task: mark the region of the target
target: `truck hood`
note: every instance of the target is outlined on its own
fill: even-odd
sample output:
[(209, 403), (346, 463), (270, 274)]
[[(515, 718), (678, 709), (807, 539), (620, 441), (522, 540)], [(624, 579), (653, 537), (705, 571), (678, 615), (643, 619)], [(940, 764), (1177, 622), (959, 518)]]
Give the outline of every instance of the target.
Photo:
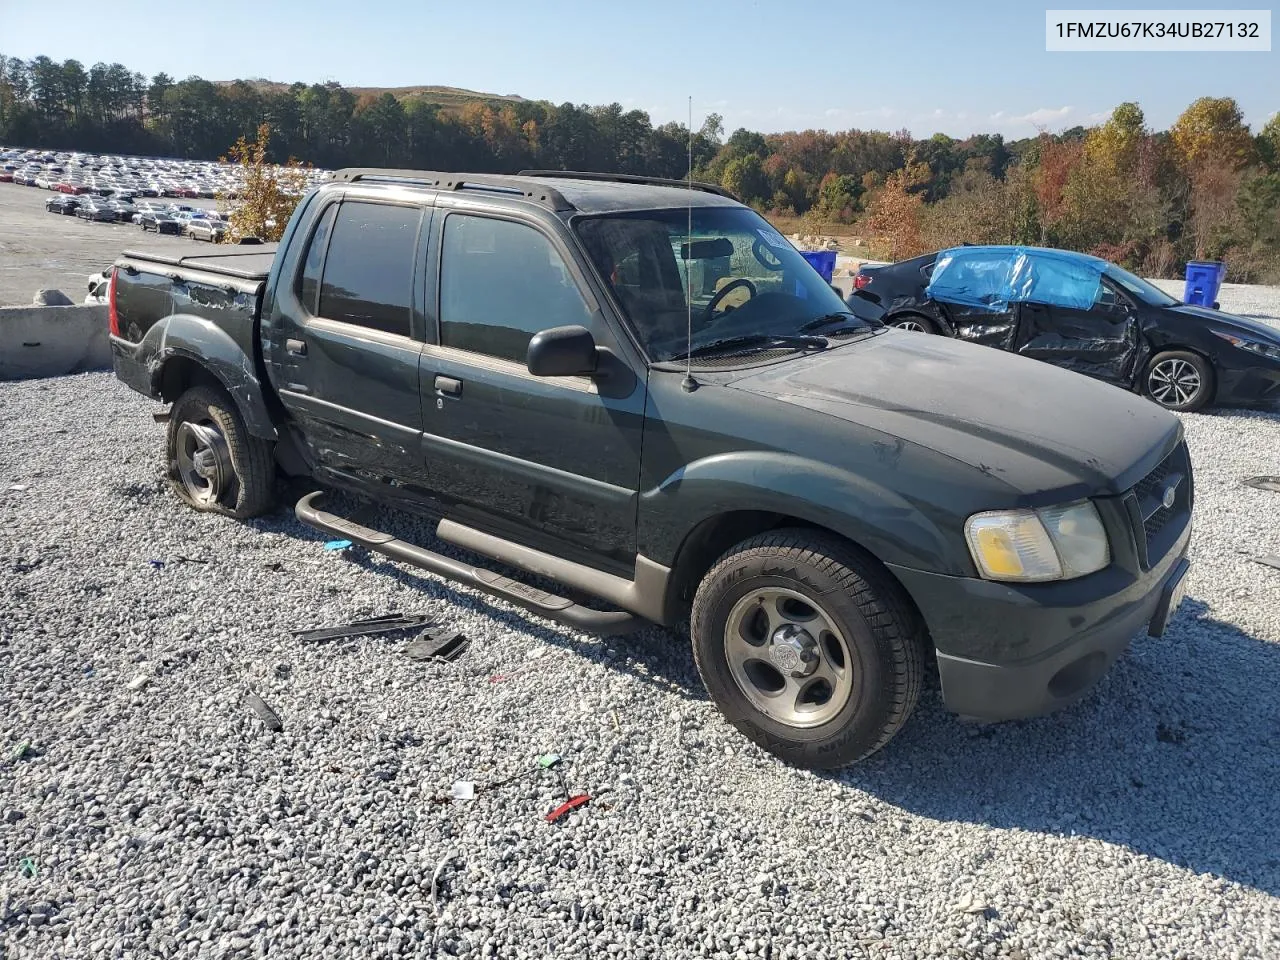
[(1231, 332), (1235, 332), (1269, 344), (1280, 346), (1280, 329), (1257, 320), (1193, 305), (1183, 305), (1167, 308), (1171, 312)]
[[(1122, 492), (1151, 470), (1180, 437), (1181, 421), (1152, 402), (1116, 387), (1031, 359), (956, 340), (890, 329), (866, 340), (799, 357), (750, 372), (728, 383), (730, 387), (807, 408), (884, 435), (920, 445), (997, 477), (1038, 505), (1042, 495), (1085, 496)], [(834, 437), (831, 460), (838, 464), (847, 451)]]

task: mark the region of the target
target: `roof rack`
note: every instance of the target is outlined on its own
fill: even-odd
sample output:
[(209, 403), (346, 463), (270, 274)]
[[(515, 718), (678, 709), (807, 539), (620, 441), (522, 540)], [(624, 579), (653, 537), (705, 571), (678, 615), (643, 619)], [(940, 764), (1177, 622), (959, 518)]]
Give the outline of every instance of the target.
[(549, 170), (530, 170), (521, 170), (516, 176), (525, 177), (575, 179), (685, 188), (689, 188), (739, 201), (738, 197), (720, 186), (706, 182), (614, 173)]
[(576, 209), (559, 191), (548, 185), (540, 185), (532, 190), (529, 183), (519, 181), (509, 176), (453, 173), (419, 170), (375, 168), (346, 168), (334, 172), (330, 180), (351, 183), (398, 183), (420, 185), (442, 190), (475, 190), (516, 195), (549, 207), (555, 211), (570, 211)]

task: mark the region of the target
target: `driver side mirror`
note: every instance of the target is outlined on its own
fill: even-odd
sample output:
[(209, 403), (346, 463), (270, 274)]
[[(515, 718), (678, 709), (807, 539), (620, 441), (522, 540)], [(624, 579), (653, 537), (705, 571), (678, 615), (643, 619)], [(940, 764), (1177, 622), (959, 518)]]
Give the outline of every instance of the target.
[(589, 376), (596, 372), (599, 352), (592, 335), (586, 328), (579, 325), (570, 325), (543, 330), (534, 335), (529, 343), (527, 353), (527, 368), (532, 375), (542, 377)]

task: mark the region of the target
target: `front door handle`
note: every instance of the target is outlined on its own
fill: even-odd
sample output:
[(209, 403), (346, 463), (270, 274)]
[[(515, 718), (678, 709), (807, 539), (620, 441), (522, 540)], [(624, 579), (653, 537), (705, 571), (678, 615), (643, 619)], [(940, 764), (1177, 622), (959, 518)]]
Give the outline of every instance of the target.
[(461, 395), (462, 389), (462, 382), (458, 379), (441, 375), (436, 375), (434, 382), (434, 386), (437, 394), (456, 397)]
[(307, 353), (307, 345), (305, 341), (296, 339), (288, 339), (285, 344), (287, 353), (296, 356), (305, 356)]

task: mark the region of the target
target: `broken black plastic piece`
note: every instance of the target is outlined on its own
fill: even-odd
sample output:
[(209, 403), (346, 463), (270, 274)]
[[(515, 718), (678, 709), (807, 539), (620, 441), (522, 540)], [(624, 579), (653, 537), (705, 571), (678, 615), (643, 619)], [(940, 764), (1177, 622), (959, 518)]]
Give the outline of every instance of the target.
[(453, 629), (441, 628), (427, 631), (424, 635), (410, 643), (406, 649), (406, 655), (416, 660), (436, 660), (451, 661), (456, 659), (469, 647), (469, 641), (465, 635)]
[(246, 699), (250, 707), (260, 718), (269, 731), (278, 732), (283, 730), (283, 724), (278, 714), (253, 690), (248, 690)]
[(294, 638), (304, 642), (317, 642), (335, 639), (371, 635), (424, 626), (430, 624), (430, 618), (423, 615), (386, 615), (384, 616), (355, 621), (340, 626), (292, 632)]

